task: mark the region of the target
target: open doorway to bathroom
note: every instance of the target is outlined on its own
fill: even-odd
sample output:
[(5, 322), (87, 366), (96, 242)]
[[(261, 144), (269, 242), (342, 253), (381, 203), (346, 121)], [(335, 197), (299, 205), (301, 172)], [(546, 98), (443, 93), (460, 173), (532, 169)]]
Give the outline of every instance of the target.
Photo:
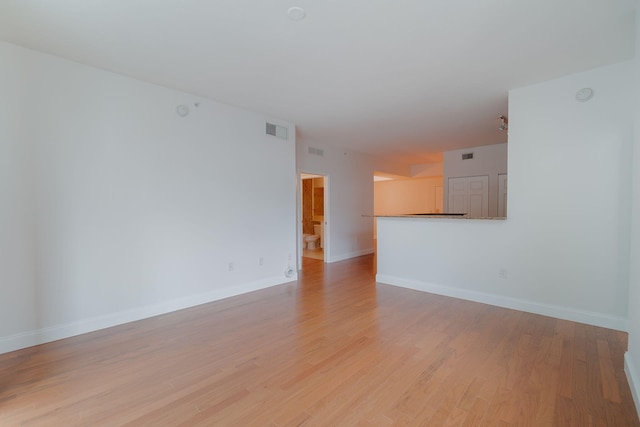
[(326, 236), (327, 220), (326, 209), (328, 186), (328, 178), (322, 175), (305, 173), (300, 173), (300, 226), (298, 230), (300, 254), (299, 261), (299, 265), (302, 265), (301, 260), (302, 257), (312, 258), (327, 261), (327, 241)]

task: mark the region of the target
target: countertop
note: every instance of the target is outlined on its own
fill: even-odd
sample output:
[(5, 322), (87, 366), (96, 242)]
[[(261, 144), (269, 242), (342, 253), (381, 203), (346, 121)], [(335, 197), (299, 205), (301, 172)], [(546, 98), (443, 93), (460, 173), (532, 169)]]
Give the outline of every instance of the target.
[(431, 219), (444, 219), (467, 220), (506, 220), (506, 217), (469, 217), (465, 214), (449, 214), (443, 213), (441, 214), (415, 214), (393, 215), (362, 215), (367, 217), (382, 218), (408, 218)]

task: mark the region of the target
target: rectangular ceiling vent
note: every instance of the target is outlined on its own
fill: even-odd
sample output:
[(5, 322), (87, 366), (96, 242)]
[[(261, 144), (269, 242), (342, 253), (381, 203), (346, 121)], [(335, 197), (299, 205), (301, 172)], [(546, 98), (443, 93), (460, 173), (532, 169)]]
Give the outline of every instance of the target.
[(321, 149), (313, 147), (308, 147), (308, 152), (309, 154), (318, 156), (322, 156), (324, 155), (324, 151)]
[(288, 130), (286, 127), (267, 122), (266, 125), (266, 133), (267, 135), (271, 135), (286, 140), (288, 137)]
[(464, 153), (466, 154), (462, 154), (462, 160), (474, 159), (473, 158), (474, 154), (472, 153)]

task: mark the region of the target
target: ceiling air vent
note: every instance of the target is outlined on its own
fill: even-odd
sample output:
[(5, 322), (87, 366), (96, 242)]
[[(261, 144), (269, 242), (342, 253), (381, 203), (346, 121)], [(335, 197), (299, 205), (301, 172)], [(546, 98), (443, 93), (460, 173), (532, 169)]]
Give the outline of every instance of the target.
[(269, 135), (275, 136), (279, 138), (287, 140), (288, 136), (288, 130), (286, 127), (266, 122), (266, 134)]
[(462, 160), (474, 159), (473, 158), (474, 154), (472, 153), (464, 153), (466, 154), (462, 154)]
[(312, 147), (308, 147), (308, 153), (312, 155), (323, 156), (324, 154), (323, 150), (318, 148)]

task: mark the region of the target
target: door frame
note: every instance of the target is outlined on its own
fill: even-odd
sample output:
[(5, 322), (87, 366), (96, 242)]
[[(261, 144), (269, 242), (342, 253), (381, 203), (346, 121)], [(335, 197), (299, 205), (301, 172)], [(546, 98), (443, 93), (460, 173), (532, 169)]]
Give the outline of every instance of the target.
[(297, 191), (296, 228), (297, 270), (302, 270), (302, 256), (303, 252), (302, 243), (302, 198), (303, 190), (302, 185), (303, 175), (315, 175), (324, 179), (324, 225), (323, 248), (323, 259), (324, 263), (328, 263), (330, 259), (330, 197), (330, 177), (328, 174), (312, 171), (304, 170), (298, 172), (296, 185)]
[(508, 173), (498, 173), (498, 203), (497, 216), (506, 218), (508, 214), (507, 206), (508, 206)]

